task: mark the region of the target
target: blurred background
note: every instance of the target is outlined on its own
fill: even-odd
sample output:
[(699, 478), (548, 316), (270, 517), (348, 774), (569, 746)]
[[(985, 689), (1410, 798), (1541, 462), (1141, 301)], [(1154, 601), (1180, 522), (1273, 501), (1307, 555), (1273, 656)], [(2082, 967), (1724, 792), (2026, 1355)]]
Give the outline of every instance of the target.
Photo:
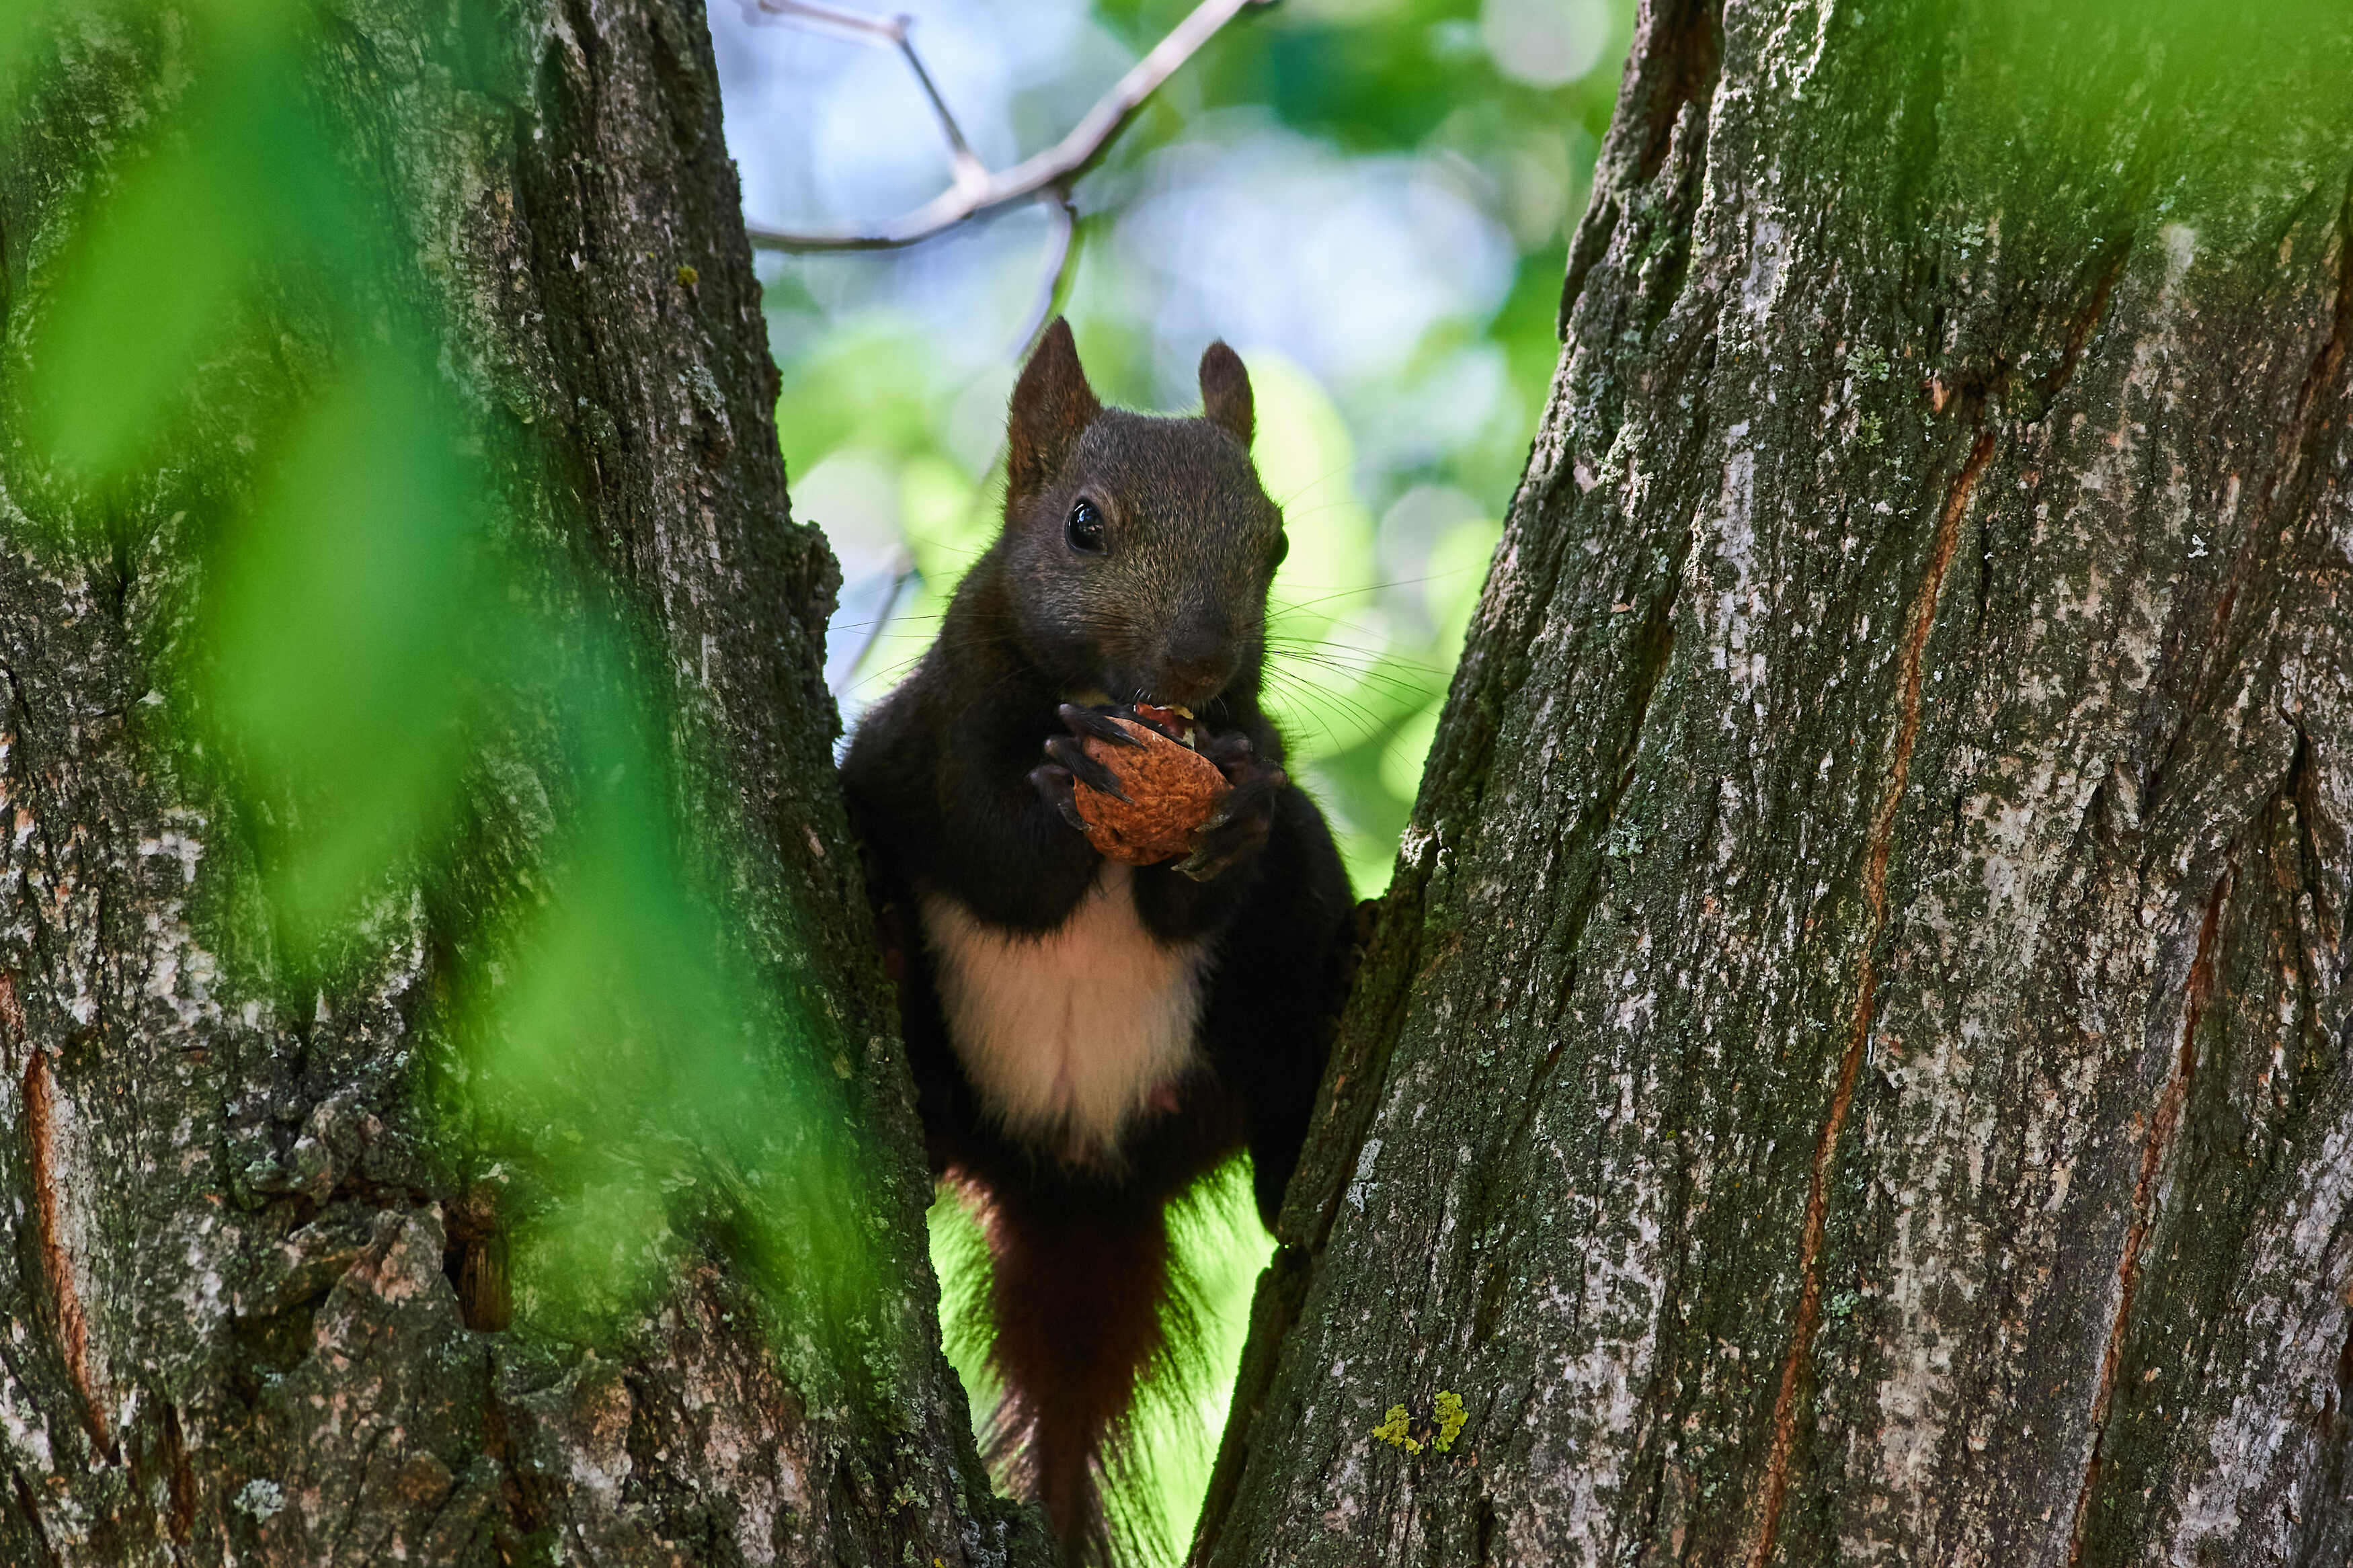
[[(1554, 369), (1567, 239), (1580, 214), (1631, 30), (1631, 0), (1291, 0), (1241, 15), (1178, 71), (1074, 192), (1077, 251), (1062, 301), (1098, 395), (1128, 406), (1176, 412), (1198, 405), (1194, 367), (1206, 342), (1220, 335), (1243, 353), (1258, 400), (1257, 461), (1293, 542), (1272, 598), (1270, 706), (1293, 742), (1293, 768), (1334, 820), (1360, 897), (1385, 888), (1442, 697)], [(826, 530), (847, 578), (828, 644), (828, 676), (849, 723), (920, 655), (959, 575), (997, 529), (1004, 408), (1053, 253), (1052, 215), (1029, 205), (901, 251), (760, 256), (772, 345), (785, 382), (777, 419), (797, 516)], [(800, 232), (879, 223), (923, 204), (950, 182), (949, 144), (899, 52), (824, 23), (765, 14), (753, 0), (711, 0), (730, 143), (753, 224)], [(923, 0), (910, 10), (914, 46), (979, 158), (1000, 170), (1055, 142), (1190, 8), (1163, 0)], [(1212, 1372), (1201, 1386), (1156, 1402), (1144, 1433), (1142, 1501), (1175, 1558), (1189, 1538), (1267, 1243), (1239, 1178), (1204, 1196), (1189, 1246)], [(944, 1202), (934, 1208), (934, 1247), (952, 1310), (979, 1287), (983, 1268), (970, 1219)], [(951, 1350), (983, 1419), (992, 1397), (978, 1352), (951, 1328)]]

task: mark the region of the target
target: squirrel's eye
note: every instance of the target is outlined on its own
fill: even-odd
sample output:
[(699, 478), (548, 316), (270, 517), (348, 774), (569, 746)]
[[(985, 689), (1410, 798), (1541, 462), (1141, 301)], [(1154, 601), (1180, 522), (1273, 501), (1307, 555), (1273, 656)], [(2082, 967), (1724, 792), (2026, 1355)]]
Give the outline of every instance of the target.
[(1282, 532), (1278, 534), (1270, 563), (1270, 570), (1279, 567), (1287, 557), (1289, 547), (1287, 532)]
[(1099, 554), (1104, 552), (1104, 524), (1099, 510), (1093, 502), (1082, 498), (1072, 508), (1066, 524), (1066, 540), (1071, 549), (1083, 553)]

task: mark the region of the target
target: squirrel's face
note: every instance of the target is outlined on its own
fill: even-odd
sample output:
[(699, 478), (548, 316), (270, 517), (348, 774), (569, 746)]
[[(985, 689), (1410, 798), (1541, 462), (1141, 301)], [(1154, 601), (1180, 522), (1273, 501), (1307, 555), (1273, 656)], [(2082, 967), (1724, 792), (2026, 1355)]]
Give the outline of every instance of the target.
[(1264, 492), (1250, 458), (1251, 394), (1240, 360), (1219, 342), (1202, 359), (1203, 416), (1166, 418), (1103, 409), (1088, 388), (1067, 326), (1058, 319), (1028, 365), (1014, 395), (1008, 434), (1008, 488), (1000, 557), (1027, 656), (1069, 699), (1152, 702), (1202, 710), (1229, 690), (1255, 689), (1262, 655), (1265, 604), (1271, 578), (1285, 550), (1282, 511)]

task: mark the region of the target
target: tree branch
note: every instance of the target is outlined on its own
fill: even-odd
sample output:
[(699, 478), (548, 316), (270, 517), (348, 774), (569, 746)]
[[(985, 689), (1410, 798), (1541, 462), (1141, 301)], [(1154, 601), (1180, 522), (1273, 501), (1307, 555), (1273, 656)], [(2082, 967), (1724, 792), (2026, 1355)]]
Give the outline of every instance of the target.
[(1052, 227), (1039, 291), (1013, 346), (1012, 358), (1018, 363), (1026, 361), (1053, 314), (1057, 298), (1062, 293), (1077, 257), (1076, 233), (1077, 216), (1066, 189), (1057, 187), (1040, 198), (1040, 205), (1047, 209)]
[(970, 145), (912, 42), (913, 16), (905, 15), (879, 19), (799, 0), (754, 0), (757, 9), (772, 15), (796, 17), (844, 29), (869, 39), (889, 43), (898, 49), (924, 92), (949, 143), (956, 186), (960, 187), (987, 177), (987, 170)]
[(894, 43), (909, 61), (937, 111), (957, 153), (955, 181), (934, 199), (889, 222), (866, 227), (825, 231), (794, 231), (746, 226), (754, 247), (786, 251), (871, 250), (907, 247), (987, 212), (1045, 194), (1059, 194), (1102, 159), (1111, 142), (1161, 85), (1242, 9), (1271, 4), (1273, 0), (1204, 0), (1093, 105), (1079, 123), (1055, 145), (1001, 173), (988, 171), (970, 151), (908, 40), (907, 17), (886, 23), (793, 0), (755, 0), (762, 10), (831, 23)]

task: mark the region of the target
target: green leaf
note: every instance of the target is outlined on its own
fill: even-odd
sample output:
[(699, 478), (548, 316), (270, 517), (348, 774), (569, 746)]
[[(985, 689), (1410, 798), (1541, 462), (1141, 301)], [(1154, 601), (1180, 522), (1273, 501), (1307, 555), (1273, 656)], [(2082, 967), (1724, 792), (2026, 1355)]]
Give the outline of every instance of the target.
[(7, 7), (0, 7), (0, 110), (8, 105), (17, 79), (53, 9), (49, 0), (16, 0)]
[(426, 841), (452, 811), (466, 752), (466, 721), (478, 704), (475, 671), (498, 660), (501, 608), (487, 582), (471, 475), (451, 446), (419, 378), (388, 356), (359, 361), (288, 431), (279, 462), (257, 505), (237, 521), (210, 565), (216, 593), (207, 629), (206, 717), (218, 741), (281, 816), (267, 865), (271, 894), (299, 946), (313, 945)]
[[(367, 234), (330, 165), (322, 125), (293, 96), (301, 32), (263, 5), (238, 15), (237, 47), (209, 62), (185, 108), (158, 123), (154, 137), (163, 149), (130, 155), (118, 177), (98, 189), (67, 252), (44, 268), (59, 281), (33, 343), (29, 435), (63, 466), (101, 484), (135, 466), (174, 409), (198, 384), (200, 368), (243, 326), (256, 343), (273, 338), (260, 321), (241, 320), (249, 296), (276, 271), (329, 258), (351, 263)], [(258, 390), (249, 382), (228, 389), (233, 403), (253, 403)], [(356, 293), (348, 264), (345, 283), (329, 295), (348, 301)]]
[[(624, 1210), (661, 1218), (632, 1221), (634, 1237), (666, 1229), (716, 1241), (761, 1284), (769, 1301), (803, 1330), (844, 1332), (876, 1287), (877, 1272), (851, 1178), (866, 1165), (849, 1130), (838, 1085), (818, 1076), (810, 1031), (789, 1002), (761, 988), (712, 900), (681, 866), (651, 729), (618, 679), (580, 680), (566, 699), (583, 790), (534, 883), (539, 899), (507, 931), (505, 951), (462, 1026), (479, 1106), (508, 1130), (491, 1141), (514, 1142), (569, 1208), (601, 1192)], [(650, 1290), (657, 1279), (580, 1280), (587, 1298), (553, 1302), (555, 1311), (596, 1316), (596, 1293)], [(628, 1255), (639, 1273), (659, 1268), (667, 1249), (650, 1243)], [(561, 1296), (567, 1287), (553, 1277), (543, 1288)]]

